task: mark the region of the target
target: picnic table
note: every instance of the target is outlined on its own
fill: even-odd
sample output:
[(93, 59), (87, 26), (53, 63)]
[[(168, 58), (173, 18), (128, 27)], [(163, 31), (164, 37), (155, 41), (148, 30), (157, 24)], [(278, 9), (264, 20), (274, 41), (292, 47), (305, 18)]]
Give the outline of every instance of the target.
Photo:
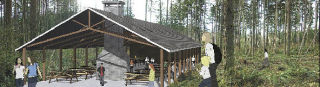
[(65, 78), (67, 81), (69, 77), (70, 79), (70, 83), (72, 83), (72, 80), (73, 76), (72, 72), (68, 71), (61, 71), (63, 72), (57, 71), (50, 71), (49, 73), (50, 75), (46, 77), (49, 79), (49, 83), (51, 83), (51, 79), (56, 79), (56, 81), (59, 81), (58, 78)]
[(72, 79), (75, 78), (76, 78), (77, 82), (78, 80), (79, 82), (78, 77), (82, 75), (86, 75), (85, 80), (86, 80), (88, 75), (91, 75), (91, 78), (95, 71), (95, 68), (87, 66), (81, 66), (81, 68), (70, 68), (67, 70), (61, 71), (63, 72), (55, 71), (50, 71), (49, 73), (50, 75), (46, 78), (49, 78), (49, 83), (51, 83), (51, 79), (56, 79), (57, 82), (58, 80), (58, 78), (65, 78), (67, 81), (70, 77), (70, 83), (72, 83)]
[(149, 75), (146, 73), (141, 74), (139, 73), (132, 73), (126, 72), (128, 73), (123, 73), (125, 74), (127, 78), (125, 78), (126, 84), (125, 82), (126, 87), (128, 83), (130, 80), (130, 84), (132, 84), (131, 80), (135, 80), (136, 82), (141, 81), (149, 81), (148, 77), (149, 79)]

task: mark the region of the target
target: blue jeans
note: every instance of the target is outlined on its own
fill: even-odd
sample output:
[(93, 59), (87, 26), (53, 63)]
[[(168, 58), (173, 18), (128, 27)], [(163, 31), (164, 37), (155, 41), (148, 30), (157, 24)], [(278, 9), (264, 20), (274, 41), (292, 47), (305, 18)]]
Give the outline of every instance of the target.
[(148, 86), (149, 87), (154, 87), (154, 81), (149, 81)]
[(100, 85), (103, 86), (104, 86), (104, 76), (100, 76)]
[(200, 87), (211, 87), (211, 78), (206, 78), (208, 79), (203, 79), (199, 86)]
[(38, 82), (37, 77), (32, 77), (28, 78), (28, 87), (36, 87), (37, 82), (37, 80)]
[(15, 79), (16, 83), (16, 87), (23, 87), (24, 85), (24, 80), (21, 78), (17, 79)]

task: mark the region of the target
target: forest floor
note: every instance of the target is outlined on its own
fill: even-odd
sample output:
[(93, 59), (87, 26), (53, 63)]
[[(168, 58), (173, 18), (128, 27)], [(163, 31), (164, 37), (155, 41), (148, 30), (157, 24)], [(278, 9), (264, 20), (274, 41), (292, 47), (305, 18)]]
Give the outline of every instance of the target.
[[(237, 62), (235, 62), (235, 73), (233, 79), (233, 83), (235, 86), (244, 87), (260, 86), (271, 87), (283, 86), (304, 87), (319, 87), (319, 81), (320, 83), (319, 74), (319, 57), (314, 55), (299, 55), (301, 56), (294, 55), (289, 57), (282, 54), (269, 54), (269, 67), (265, 68), (262, 68), (263, 60), (263, 54), (261, 54), (254, 58), (245, 56), (238, 55), (238, 57), (235, 57)], [(222, 63), (217, 71), (217, 74), (219, 82), (221, 86), (226, 85), (225, 79), (221, 76), (225, 75), (224, 72), (224, 67), (225, 63)]]
[[(319, 58), (318, 54), (308, 54), (302, 55), (296, 56), (298, 55), (287, 56), (281, 53), (269, 53), (269, 67), (263, 68), (262, 67), (264, 56), (260, 51), (260, 54), (257, 54), (253, 57), (249, 55), (244, 55), (244, 53), (237, 53), (233, 56), (235, 56), (234, 69), (233, 76), (231, 76), (231, 81), (227, 79), (231, 75), (226, 74), (229, 73), (223, 69), (225, 69), (226, 60), (222, 58), (222, 62), (219, 65), (217, 71), (217, 79), (220, 87), (230, 87), (230, 85), (237, 87), (319, 87), (319, 81), (320, 83), (319, 74)], [(183, 74), (183, 76), (178, 78), (179, 82), (170, 85), (170, 87), (197, 87), (203, 79), (196, 70), (191, 70), (191, 71)], [(196, 68), (200, 68), (202, 64), (198, 64)]]

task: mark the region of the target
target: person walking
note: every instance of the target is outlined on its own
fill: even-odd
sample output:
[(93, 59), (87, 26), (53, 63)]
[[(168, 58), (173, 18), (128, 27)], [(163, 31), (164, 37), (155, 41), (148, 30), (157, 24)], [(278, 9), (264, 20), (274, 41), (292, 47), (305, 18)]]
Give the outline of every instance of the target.
[(105, 68), (103, 66), (103, 62), (102, 64), (101, 62), (100, 67), (99, 66), (97, 70), (100, 80), (101, 87), (102, 86), (104, 86), (104, 73), (105, 75), (104, 71), (105, 73)]
[(153, 64), (149, 64), (149, 70), (150, 68), (149, 75), (149, 80), (148, 87), (154, 87), (155, 71)]
[(268, 53), (266, 48), (264, 51), (264, 56), (265, 56), (263, 64), (263, 68), (268, 67), (269, 66), (268, 57)]
[(202, 82), (199, 84), (199, 87), (211, 87), (211, 82), (209, 69), (209, 65), (210, 57), (209, 56), (205, 56), (201, 58), (201, 62), (202, 66), (200, 72), (199, 73), (203, 78)]
[(17, 57), (16, 62), (13, 69), (13, 74), (17, 75), (15, 77), (15, 79), (16, 87), (23, 87), (24, 85), (24, 74), (25, 66), (23, 66), (21, 59), (22, 58), (18, 58)]
[(216, 73), (216, 70), (219, 64), (221, 63), (222, 59), (222, 54), (220, 49), (216, 44), (212, 44), (212, 50), (207, 50), (209, 55), (211, 58), (210, 64), (209, 67), (210, 77), (211, 75), (210, 79), (211, 77), (211, 86), (214, 87), (219, 87), (218, 84)]
[(39, 70), (39, 66), (38, 63), (34, 62), (33, 64), (30, 57), (27, 58), (27, 59), (29, 63), (29, 64), (26, 69), (25, 74), (27, 74), (28, 78), (28, 87), (36, 87), (37, 81), (38, 83), (38, 77), (37, 79), (38, 75), (41, 79), (42, 78), (40, 68)]

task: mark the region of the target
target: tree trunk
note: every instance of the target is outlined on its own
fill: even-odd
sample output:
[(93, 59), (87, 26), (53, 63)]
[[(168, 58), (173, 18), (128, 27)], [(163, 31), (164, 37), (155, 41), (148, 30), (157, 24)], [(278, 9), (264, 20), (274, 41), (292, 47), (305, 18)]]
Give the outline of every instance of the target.
[(275, 28), (274, 33), (275, 31), (273, 40), (274, 44), (272, 45), (274, 45), (273, 49), (274, 47), (273, 51), (275, 51), (275, 49), (277, 46), (277, 38), (278, 24), (278, 2), (277, 1), (279, 0), (276, 0), (275, 3), (276, 3), (275, 8), (276, 9), (275, 14)]
[(12, 17), (11, 19), (12, 11), (12, 0), (5, 0), (5, 8), (4, 15), (6, 28), (5, 29), (9, 27), (11, 27), (11, 21)]
[(290, 56), (290, 47), (291, 43), (290, 45), (291, 41), (291, 22), (290, 24), (291, 20), (291, 14), (290, 16), (291, 8), (290, 10), (291, 6), (291, 0), (286, 0), (286, 26), (287, 30), (286, 28), (287, 32), (287, 42), (286, 40), (287, 44), (286, 50), (287, 56)]
[(37, 1), (35, 0), (31, 0), (30, 15), (30, 26), (31, 38), (34, 38), (36, 36), (37, 26)]
[(232, 80), (231, 79), (233, 75), (234, 69), (233, 71), (234, 61), (234, 26), (233, 22), (234, 18), (234, 13), (233, 15), (234, 10), (233, 5), (234, 5), (233, 0), (226, 0), (228, 1), (223, 4), (225, 4), (224, 7), (225, 8), (224, 15), (226, 16), (224, 20), (225, 20), (224, 24), (226, 28), (227, 45), (226, 46), (227, 50), (226, 51), (226, 58), (227, 56), (226, 63), (226, 69), (229, 71), (228, 76), (232, 84)]

